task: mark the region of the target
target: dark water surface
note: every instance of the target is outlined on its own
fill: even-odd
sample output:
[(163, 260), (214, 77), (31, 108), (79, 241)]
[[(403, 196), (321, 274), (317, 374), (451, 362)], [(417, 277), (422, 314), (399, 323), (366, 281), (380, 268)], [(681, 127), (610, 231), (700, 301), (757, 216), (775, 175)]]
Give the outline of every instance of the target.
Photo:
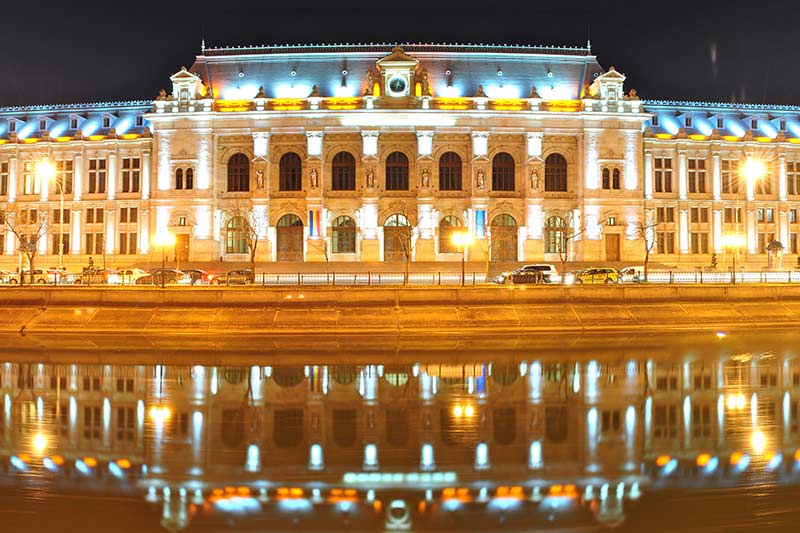
[(264, 531), (453, 531), (597, 530), (614, 527), (621, 531), (794, 531), (800, 518), (800, 372), (795, 331), (739, 333), (709, 332), (688, 336), (549, 338), (414, 339), (392, 342), (304, 339), (280, 342), (287, 350), (230, 350), (115, 350), (74, 353), (49, 346), (37, 352), (0, 354), (0, 532)]

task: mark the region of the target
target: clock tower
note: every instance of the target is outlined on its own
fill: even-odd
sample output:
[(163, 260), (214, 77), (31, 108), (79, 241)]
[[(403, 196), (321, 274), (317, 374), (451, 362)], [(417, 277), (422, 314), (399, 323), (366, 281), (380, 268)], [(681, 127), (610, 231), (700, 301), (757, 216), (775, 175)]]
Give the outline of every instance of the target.
[(415, 76), (419, 61), (405, 53), (400, 45), (394, 47), (391, 54), (377, 61), (377, 65), (382, 81), (382, 95), (386, 97), (383, 102), (388, 105), (408, 105), (408, 98), (414, 97), (414, 90)]

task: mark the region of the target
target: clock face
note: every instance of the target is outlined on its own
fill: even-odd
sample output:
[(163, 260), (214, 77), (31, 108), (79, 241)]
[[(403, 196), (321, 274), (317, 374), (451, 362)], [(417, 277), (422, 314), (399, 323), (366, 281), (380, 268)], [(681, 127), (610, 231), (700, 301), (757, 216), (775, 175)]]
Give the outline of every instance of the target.
[(406, 79), (402, 76), (397, 76), (397, 75), (390, 78), (387, 83), (390, 95), (399, 96), (405, 95), (407, 87), (407, 83)]

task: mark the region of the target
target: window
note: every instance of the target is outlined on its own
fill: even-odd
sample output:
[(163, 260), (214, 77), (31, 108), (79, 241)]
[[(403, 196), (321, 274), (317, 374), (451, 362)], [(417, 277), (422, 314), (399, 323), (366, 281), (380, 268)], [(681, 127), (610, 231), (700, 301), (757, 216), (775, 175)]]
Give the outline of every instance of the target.
[(97, 223), (98, 224), (103, 223), (103, 208), (88, 208), (86, 212), (86, 224), (93, 224)]
[(662, 193), (672, 193), (672, 175), (673, 173), (672, 158), (655, 158), (654, 165), (655, 192)]
[(462, 188), (462, 161), (459, 155), (454, 152), (446, 152), (439, 158), (439, 189), (443, 191), (460, 191)]
[(102, 433), (101, 429), (102, 425), (101, 412), (101, 406), (84, 406), (83, 435), (84, 441), (99, 441)]
[(602, 188), (606, 190), (619, 190), (621, 187), (620, 181), (621, 173), (618, 168), (610, 169), (606, 167), (602, 169)]
[(712, 406), (708, 404), (701, 404), (693, 403), (691, 415), (692, 433), (693, 438), (706, 438), (711, 436), (712, 416)]
[(691, 246), (691, 253), (696, 254), (708, 254), (708, 233), (704, 232), (693, 232), (690, 234)]
[(88, 164), (88, 193), (106, 193), (106, 180), (107, 174), (106, 167), (107, 163), (106, 159), (89, 159)]
[(102, 120), (102, 127), (105, 128), (110, 128), (111, 120), (112, 119), (108, 116), (104, 116)]
[(724, 223), (738, 223), (742, 221), (741, 212), (741, 208), (724, 208)]
[(134, 193), (139, 192), (140, 186), (141, 163), (140, 158), (122, 158), (122, 187), (121, 192), (126, 193)]
[(193, 170), (192, 168), (188, 168), (185, 172), (185, 179), (184, 188), (185, 190), (189, 190), (193, 189)]
[(56, 192), (62, 192), (65, 194), (71, 194), (73, 191), (73, 160), (58, 160), (56, 163), (56, 189), (55, 187)]
[(187, 225), (187, 217), (183, 216), (180, 216), (178, 219), (178, 225), (183, 227)]
[(563, 218), (556, 216), (552, 216), (547, 219), (544, 227), (545, 249), (545, 253), (560, 253), (566, 251), (566, 223)]
[(93, 233), (85, 233), (85, 253), (88, 255), (94, 254), (99, 255), (103, 254), (104, 240), (104, 234), (101, 232), (97, 232)]
[(8, 129), (9, 133), (15, 133), (16, 131), (16, 121), (14, 120), (10, 120), (8, 124)]
[(0, 162), (0, 196), (4, 196), (8, 195), (9, 166), (9, 163), (4, 161), (5, 162)]
[(226, 253), (230, 254), (243, 253), (248, 253), (248, 246), (246, 233), (248, 224), (244, 217), (238, 216), (240, 217), (234, 217), (229, 220), (226, 227)]
[(137, 253), (137, 232), (121, 232), (119, 235), (119, 254), (124, 255), (132, 255)]
[(678, 437), (678, 405), (661, 405), (655, 404), (653, 414), (653, 439), (674, 439)]
[(602, 168), (602, 188), (606, 190), (610, 189), (611, 188), (611, 184), (610, 169), (606, 168)]
[(724, 118), (720, 117), (718, 117), (716, 121), (717, 125), (717, 129), (721, 129), (720, 130), (724, 129)]
[(656, 250), (658, 254), (675, 254), (675, 232), (664, 232), (657, 232), (656, 237), (656, 244), (657, 242)]
[(175, 170), (175, 190), (179, 190), (183, 189), (184, 185), (183, 174), (183, 169), (179, 168)]
[(116, 440), (119, 442), (133, 442), (136, 436), (134, 413), (134, 409), (131, 407), (117, 407), (116, 428)]
[(142, 115), (137, 115), (135, 121), (135, 125), (138, 127), (142, 127), (144, 123), (144, 119)]
[(758, 129), (759, 124), (758, 119), (751, 119), (751, 129), (755, 130)]
[(674, 223), (674, 207), (658, 207), (656, 210), (656, 223)]
[(766, 254), (767, 252), (766, 246), (771, 242), (775, 240), (775, 234), (771, 232), (760, 232), (757, 234), (758, 246), (758, 254)]
[(386, 190), (408, 190), (409, 166), (408, 158), (402, 152), (392, 152), (387, 158), (385, 165), (386, 181)]
[(463, 224), (460, 219), (451, 215), (449, 215), (442, 218), (439, 224), (439, 253), (458, 253), (463, 251), (452, 242), (452, 235), (463, 228)]
[(685, 126), (688, 128), (692, 128), (693, 126), (693, 120), (692, 116), (686, 116), (685, 119)]
[(39, 130), (43, 131), (47, 129), (47, 120), (45, 119), (40, 119), (39, 122)]
[(83, 382), (83, 391), (96, 391), (94, 392), (100, 391), (100, 377), (84, 377)]
[(786, 131), (787, 127), (787, 123), (785, 119), (781, 119), (779, 122), (779, 129), (782, 131)]
[(33, 161), (25, 161), (23, 164), (23, 194), (28, 195), (36, 195), (40, 194), (40, 185), (35, 173), (35, 166)]
[(138, 207), (121, 207), (120, 210), (120, 216), (119, 220), (120, 224), (131, 223), (138, 223)]
[(601, 415), (601, 436), (608, 436), (619, 435), (621, 431), (621, 414), (619, 410), (602, 410)]
[(279, 161), (279, 191), (302, 191), (302, 161), (299, 155), (293, 152), (288, 152), (281, 157)]
[(495, 155), (492, 160), (492, 189), (495, 191), (515, 191), (515, 164), (512, 155), (502, 152)]
[(355, 174), (356, 170), (355, 159), (351, 153), (342, 151), (336, 154), (332, 161), (332, 190), (339, 191), (351, 191), (355, 190)]
[(54, 209), (53, 214), (53, 224), (68, 224), (70, 221), (70, 209), (64, 209), (63, 211), (59, 209)]
[(567, 172), (568, 168), (566, 159), (560, 154), (555, 153), (549, 155), (545, 160), (545, 191), (567, 192)]
[(768, 169), (769, 167), (765, 165), (766, 170), (764, 175), (759, 179), (755, 180), (755, 194), (764, 195), (768, 195), (772, 194), (772, 180)]
[(735, 194), (739, 192), (739, 178), (736, 170), (738, 162), (736, 160), (726, 159), (721, 160), (721, 177), (722, 193), (731, 194)]
[[(51, 252), (53, 255), (57, 255), (60, 253), (65, 255), (69, 253), (69, 243), (70, 233), (55, 233), (51, 235), (52, 241)], [(58, 252), (60, 248), (61, 252)]]
[(688, 161), (688, 184), (689, 192), (701, 194), (706, 192), (706, 159), (700, 159), (690, 158)]
[(356, 253), (356, 228), (354, 220), (347, 216), (339, 216), (334, 221), (332, 227), (332, 245), (333, 253)]
[(651, 123), (653, 127), (658, 127), (659, 125), (659, 117), (658, 115), (654, 115), (652, 119)]
[(708, 208), (704, 208), (692, 207), (690, 210), (690, 221), (693, 223), (708, 223)]
[(227, 192), (248, 192), (250, 185), (250, 164), (247, 156), (241, 153), (237, 153), (229, 158), (227, 166)]
[(786, 165), (787, 176), (788, 194), (793, 195), (800, 195), (800, 162), (787, 162)]

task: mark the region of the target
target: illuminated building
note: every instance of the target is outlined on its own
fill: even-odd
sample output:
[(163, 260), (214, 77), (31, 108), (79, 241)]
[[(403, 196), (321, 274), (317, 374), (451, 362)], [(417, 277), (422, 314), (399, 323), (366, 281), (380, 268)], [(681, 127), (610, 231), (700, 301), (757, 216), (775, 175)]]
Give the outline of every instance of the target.
[[(63, 241), (66, 265), (85, 265), (89, 256), (102, 256), (114, 264), (151, 262), (157, 256), (150, 239), (167, 228), (178, 236), (173, 253), (182, 261), (248, 261), (247, 224), (258, 234), (256, 261), (405, 261), (461, 261), (461, 253), (448, 237), (466, 228), (476, 238), (466, 251), (471, 261), (612, 261), (641, 262), (646, 242), (652, 242), (653, 259), (666, 264), (709, 265), (713, 254), (726, 264), (730, 253), (743, 254), (742, 262), (766, 262), (765, 248), (778, 240), (788, 253), (797, 253), (800, 193), (800, 107), (644, 101), (624, 86), (625, 76), (613, 68), (603, 69), (589, 48), (412, 44), (404, 45), (316, 45), (202, 49), (192, 66), (171, 76), (172, 88), (152, 101), (0, 108), (0, 206), (24, 234), (34, 211), (50, 220), (48, 235), (37, 242), (41, 264), (52, 264)], [(34, 163), (46, 157), (57, 163), (57, 179), (66, 180), (66, 215), (60, 220), (54, 189), (37, 182)], [(20, 244), (8, 226), (0, 242), (3, 266), (17, 266)], [(764, 174), (751, 182), (738, 177), (745, 160), (763, 162)], [(743, 234), (741, 249), (731, 250), (722, 243), (731, 234)]]

